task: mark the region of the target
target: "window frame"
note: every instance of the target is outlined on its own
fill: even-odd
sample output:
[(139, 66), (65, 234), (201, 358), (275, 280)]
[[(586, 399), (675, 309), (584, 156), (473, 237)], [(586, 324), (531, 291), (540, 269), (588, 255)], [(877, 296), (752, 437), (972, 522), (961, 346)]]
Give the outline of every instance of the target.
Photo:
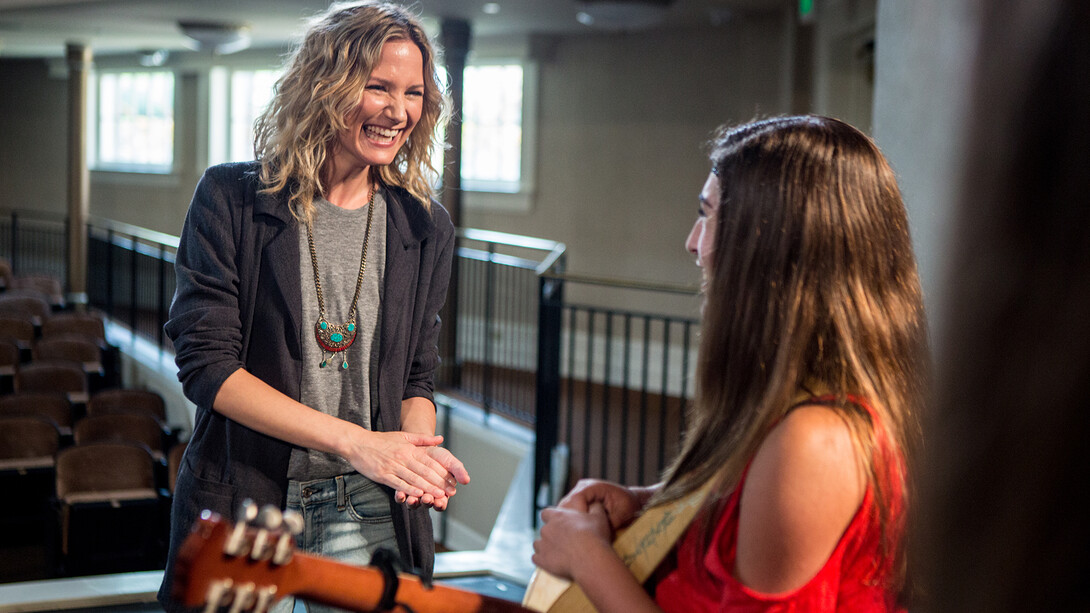
[[(251, 140), (247, 143), (249, 155), (245, 160), (233, 160), (231, 153), (232, 125), (234, 120), (232, 114), (235, 105), (234, 94), (234, 75), (239, 72), (260, 72), (265, 71), (280, 73), (284, 68), (280, 66), (257, 63), (232, 64), (218, 63), (209, 67), (206, 75), (208, 88), (202, 97), (208, 104), (206, 139), (205, 146), (201, 148), (206, 157), (204, 161), (206, 166), (231, 161), (248, 161), (253, 159), (252, 125), (251, 129)], [(222, 74), (223, 85), (216, 84), (217, 74)], [(216, 90), (222, 86), (222, 99), (220, 99), (221, 92)], [(217, 135), (222, 139), (217, 141)]]
[[(153, 68), (126, 66), (104, 68), (93, 68), (88, 79), (87, 114), (87, 137), (86, 148), (87, 164), (89, 171), (97, 173), (116, 173), (124, 175), (166, 176), (175, 174), (179, 166), (181, 147), (178, 137), (179, 95), (179, 74), (171, 68)], [(100, 140), (102, 135), (100, 109), (101, 80), (104, 76), (124, 74), (165, 73), (171, 75), (171, 135), (170, 162), (166, 164), (120, 162), (105, 162), (100, 159)]]
[(493, 57), (470, 57), (466, 63), (466, 68), (483, 66), (518, 65), (522, 67), (522, 102), (520, 166), (520, 178), (516, 189), (503, 191), (484, 189), (488, 183), (462, 180), (463, 206), (472, 209), (516, 213), (527, 213), (532, 210), (536, 184), (536, 166), (539, 70), (537, 62), (528, 58), (505, 55), (498, 55)]

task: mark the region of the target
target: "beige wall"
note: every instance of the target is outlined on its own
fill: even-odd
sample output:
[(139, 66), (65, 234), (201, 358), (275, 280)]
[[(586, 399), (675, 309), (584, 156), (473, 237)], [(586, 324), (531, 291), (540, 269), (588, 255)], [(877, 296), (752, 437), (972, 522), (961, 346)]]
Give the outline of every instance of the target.
[[(536, 182), (529, 212), (501, 212), (465, 206), (462, 225), (549, 238), (567, 243), (570, 272), (648, 281), (696, 284), (699, 275), (682, 245), (696, 211), (696, 197), (708, 169), (703, 144), (717, 125), (788, 111), (791, 105), (790, 75), (793, 35), (787, 13), (737, 13), (720, 26), (645, 34), (586, 34), (559, 37), (531, 46), (539, 67)], [(64, 211), (64, 70), (50, 77), (43, 61), (0, 60), (0, 206)], [(180, 231), (187, 205), (204, 165), (207, 81), (200, 58), (171, 58), (177, 72), (176, 171), (168, 176), (92, 172), (91, 213), (174, 235)], [(850, 58), (858, 42), (866, 39), (874, 21), (874, 0), (840, 0), (826, 4), (817, 29), (815, 108), (869, 126), (871, 86), (863, 64)], [(280, 49), (230, 60), (275, 66)], [(96, 65), (118, 65), (117, 58), (96, 58)], [(488, 47), (488, 41), (474, 41), (477, 47)]]
[[(554, 40), (548, 57), (540, 58), (537, 188), (530, 213), (498, 213), (469, 209), (463, 212), (463, 225), (538, 236), (568, 243), (571, 271), (643, 280), (696, 283), (696, 270), (682, 245), (696, 210), (696, 197), (708, 167), (702, 145), (716, 125), (786, 110), (783, 73), (786, 45), (784, 20), (778, 15), (736, 16), (722, 26), (654, 34), (591, 34)], [(25, 208), (29, 199), (42, 209), (64, 212), (64, 75), (50, 76), (42, 61), (0, 61), (0, 76), (6, 85), (0, 95), (3, 112), (3, 140), (0, 144), (0, 204)], [(202, 170), (206, 109), (201, 108), (205, 87), (203, 73), (190, 62), (178, 69), (175, 173), (167, 176), (92, 172), (91, 214), (177, 235), (191, 195)], [(116, 63), (113, 58), (96, 58), (96, 64)]]
[(697, 211), (697, 197), (709, 167), (703, 146), (713, 129), (722, 123), (748, 120), (759, 113), (778, 113), (786, 111), (786, 97), (780, 76), (784, 70), (785, 25), (778, 16), (738, 18), (718, 27), (665, 33), (574, 36), (558, 39), (550, 57), (539, 58), (540, 86), (536, 188), (530, 213), (505, 213), (468, 209), (463, 212), (464, 225), (543, 237), (567, 243), (570, 272), (631, 279), (695, 283), (698, 278), (692, 259), (682, 245)]
[(63, 214), (66, 209), (67, 82), (61, 79), (49, 78), (47, 65), (43, 61), (27, 60), (0, 61), (0, 209), (48, 210)]

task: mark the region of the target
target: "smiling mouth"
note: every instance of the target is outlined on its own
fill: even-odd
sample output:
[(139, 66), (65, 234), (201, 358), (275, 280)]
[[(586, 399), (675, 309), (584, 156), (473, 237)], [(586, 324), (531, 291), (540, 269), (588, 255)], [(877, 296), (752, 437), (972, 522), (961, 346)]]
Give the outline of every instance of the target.
[(364, 131), (368, 139), (380, 144), (390, 144), (394, 142), (397, 137), (401, 132), (401, 130), (382, 127), (379, 126), (367, 125)]

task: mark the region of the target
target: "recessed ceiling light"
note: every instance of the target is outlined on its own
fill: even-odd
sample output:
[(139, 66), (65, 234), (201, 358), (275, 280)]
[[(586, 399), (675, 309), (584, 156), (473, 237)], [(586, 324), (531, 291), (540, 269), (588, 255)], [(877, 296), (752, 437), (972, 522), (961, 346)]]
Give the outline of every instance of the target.
[(482, 7), (482, 11), (487, 14), (492, 15), (498, 14), (502, 8), (498, 2), (487, 2)]

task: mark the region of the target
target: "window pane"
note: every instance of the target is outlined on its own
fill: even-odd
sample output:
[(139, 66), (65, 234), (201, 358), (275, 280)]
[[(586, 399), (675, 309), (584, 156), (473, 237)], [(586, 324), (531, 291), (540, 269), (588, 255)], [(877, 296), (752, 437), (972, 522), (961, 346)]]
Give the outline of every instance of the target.
[(168, 72), (105, 73), (99, 77), (98, 132), (97, 163), (102, 166), (143, 167), (138, 169), (168, 169), (172, 166), (174, 144), (173, 131), (174, 74)]
[(254, 120), (264, 109), (272, 97), (274, 85), (279, 73), (273, 70), (260, 70), (256, 71), (235, 71), (232, 76), (230, 109), (229, 161), (244, 161), (253, 159), (253, 132)]
[(272, 99), (275, 83), (281, 72), (274, 70), (237, 70), (221, 66), (212, 68), (209, 74), (209, 121), (208, 164), (213, 165), (226, 162), (248, 161), (254, 159), (253, 144), (254, 138), (253, 129), (254, 121)]
[(498, 191), (517, 191), (521, 176), (523, 68), (520, 64), (475, 66), (467, 67), (464, 73), (462, 177), (468, 187)]

